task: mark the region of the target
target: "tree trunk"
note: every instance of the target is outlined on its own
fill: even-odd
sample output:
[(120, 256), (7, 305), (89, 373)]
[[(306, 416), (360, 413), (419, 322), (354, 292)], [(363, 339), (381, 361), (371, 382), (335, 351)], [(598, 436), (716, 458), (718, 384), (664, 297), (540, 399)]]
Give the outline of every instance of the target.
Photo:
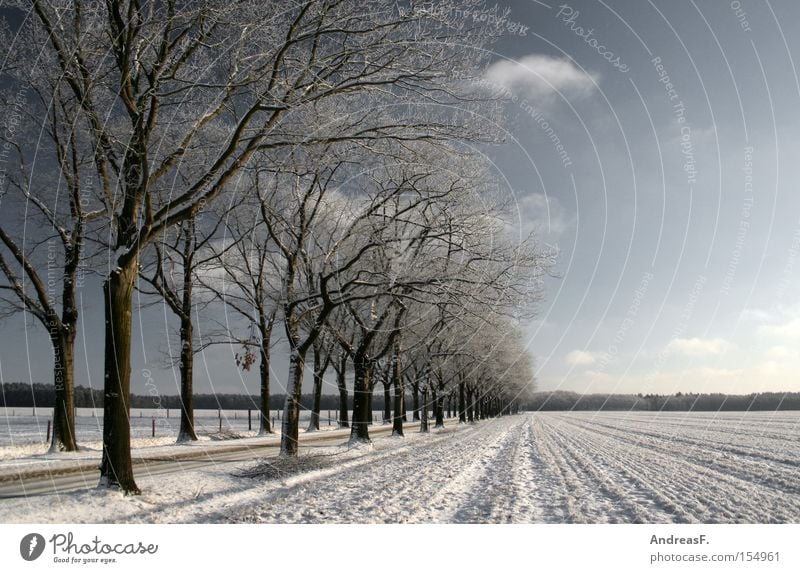
[(428, 391), (426, 386), (422, 391), (422, 404), (420, 426), (420, 433), (429, 433), (428, 414)]
[(403, 436), (403, 397), (404, 389), (402, 383), (402, 379), (400, 365), (400, 348), (399, 341), (395, 339), (391, 362), (391, 379), (394, 385), (394, 407), (393, 428), (392, 435), (397, 436)]
[(289, 382), (287, 386), (287, 392), (282, 419), (281, 456), (296, 456), (298, 452), (299, 426), (300, 400), (301, 400), (304, 369), (306, 356), (306, 352), (294, 347), (291, 351), (289, 369)]
[(125, 494), (138, 494), (140, 491), (134, 480), (131, 459), (129, 413), (131, 337), (132, 317), (132, 294), (138, 262), (134, 259), (125, 266), (112, 271), (103, 286), (105, 307), (104, 426), (100, 486), (119, 487)]
[(52, 336), (52, 341), (54, 352), (54, 377), (55, 399), (53, 414), (53, 427), (50, 448), (50, 452), (63, 451), (77, 451), (78, 449), (75, 433), (74, 402), (74, 329), (61, 329)]
[(383, 414), (383, 424), (389, 423), (392, 417), (391, 410), (392, 401), (391, 398), (391, 379), (386, 379), (383, 383), (383, 397), (384, 401)]
[(269, 434), (272, 433), (269, 402), (270, 398), (270, 375), (269, 371), (270, 355), (269, 341), (265, 341), (262, 336), (260, 348), (260, 364), (259, 368), (260, 384), (260, 422), (259, 435)]
[(466, 402), (465, 389), (466, 383), (462, 377), (459, 384), (458, 407), (459, 419), (459, 423), (466, 423)]
[(425, 408), (430, 410), (433, 416), (434, 420), (436, 420), (438, 416), (437, 406), (438, 402), (437, 391), (435, 386), (431, 383), (431, 402), (429, 406), (426, 402)]
[(436, 397), (436, 419), (435, 428), (440, 428), (444, 427), (444, 384), (440, 380), (439, 385), (439, 389), (438, 393)]
[[(197, 437), (194, 429), (193, 400), (193, 327), (191, 316), (191, 306), (188, 311), (181, 315), (180, 337), (181, 348), (180, 363), (181, 391), (181, 416), (180, 427), (177, 442), (196, 441)], [(184, 302), (187, 295), (186, 287), (184, 287)], [(188, 294), (190, 301), (192, 295)]]
[(337, 370), (337, 382), (339, 393), (339, 428), (349, 428), (348, 413), (348, 394), (346, 386), (346, 374), (347, 356), (344, 352), (338, 369)]
[(307, 431), (309, 432), (318, 431), (320, 428), (320, 420), (321, 398), (324, 371), (323, 370), (322, 358), (316, 348), (314, 354), (314, 368), (313, 375), (314, 379), (313, 392), (313, 404), (311, 413), (311, 417)]
[(419, 389), (419, 383), (417, 382), (412, 385), (413, 412), (413, 421), (419, 421), (420, 419)]
[(369, 375), (368, 379), (369, 381), (367, 397), (367, 409), (365, 413), (365, 418), (369, 426), (373, 425), (373, 404), (374, 392), (376, 387), (376, 383), (372, 379), (373, 377), (374, 365), (369, 363), (368, 367)]
[(467, 415), (469, 423), (474, 423), (475, 419), (474, 414), (474, 403), (473, 399), (474, 397), (474, 393), (472, 389), (468, 387), (467, 392)]
[(271, 434), (272, 430), (270, 418), (270, 379), (271, 341), (272, 330), (276, 311), (272, 311), (271, 315), (267, 316), (262, 307), (259, 310), (259, 332), (261, 337), (259, 350), (260, 356), (259, 374), (260, 376), (260, 422), (259, 435)]
[(180, 319), (180, 339), (181, 347), (180, 364), (181, 386), (181, 418), (178, 442), (197, 441), (194, 425), (193, 400), (193, 331), (192, 312), (194, 275), (193, 253), (195, 248), (194, 235), (194, 220), (190, 219), (185, 224), (183, 231), (184, 235), (183, 266), (183, 278)]
[[(51, 440), (50, 451), (78, 451), (75, 426), (74, 389), (74, 347), (78, 314), (76, 302), (76, 276), (80, 260), (81, 245), (79, 241), (65, 247), (65, 262), (62, 286), (62, 308), (60, 325), (55, 315), (49, 318), (49, 329), (54, 352), (54, 380), (55, 398), (53, 418), (53, 428)], [(82, 225), (79, 225), (75, 239), (83, 237)]]
[(350, 442), (369, 442), (370, 440), (368, 429), (368, 425), (372, 418), (371, 403), (371, 366), (365, 358), (356, 356), (353, 361), (354, 363), (354, 387), (353, 416), (351, 430)]

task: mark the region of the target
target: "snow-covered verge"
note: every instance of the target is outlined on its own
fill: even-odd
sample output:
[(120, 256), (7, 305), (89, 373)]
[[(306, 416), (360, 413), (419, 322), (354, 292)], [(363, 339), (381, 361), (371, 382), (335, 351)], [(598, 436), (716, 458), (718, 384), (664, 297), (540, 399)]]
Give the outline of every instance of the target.
[[(78, 409), (76, 428), (80, 451), (76, 453), (49, 452), (50, 445), (46, 438), (47, 422), (52, 416), (52, 410), (40, 408), (35, 410), (35, 415), (29, 415), (32, 409), (0, 409), (0, 480), (7, 465), (47, 462), (61, 467), (73, 461), (98, 459), (102, 450), (102, 412), (90, 409)], [(248, 421), (247, 411), (223, 410), (195, 410), (195, 424), (200, 444), (223, 440), (253, 438), (258, 436), (259, 421), (256, 413), (252, 413), (252, 420)], [(133, 409), (131, 419), (131, 447), (137, 451), (162, 446), (181, 447), (185, 444), (175, 445), (180, 423), (180, 413), (173, 409), (171, 418), (166, 417), (165, 410)], [(322, 411), (319, 432), (337, 431), (338, 425), (333, 412)], [(311, 418), (310, 412), (303, 410), (300, 417), (300, 432), (305, 434)], [(273, 411), (272, 420), (274, 434), (280, 432), (280, 413)], [(377, 422), (382, 414), (374, 411), (373, 418)]]
[[(50, 446), (47, 437), (48, 424), (52, 419), (52, 408), (0, 408), (0, 460), (41, 453)], [(175, 441), (180, 425), (180, 411), (175, 409), (131, 409), (130, 427), (133, 447), (144, 447), (152, 445), (164, 445)], [(196, 432), (201, 436), (217, 433), (221, 430), (250, 438), (258, 433), (259, 418), (256, 410), (203, 410), (194, 410)], [(101, 409), (77, 408), (76, 413), (76, 434), (79, 445), (91, 449), (102, 442), (103, 414)], [(336, 428), (336, 412), (326, 410), (321, 412), (320, 430)], [(302, 410), (300, 419), (302, 429), (309, 424), (311, 416), (310, 411)], [(280, 427), (280, 411), (271, 411), (271, 422), (273, 426)], [(374, 412), (373, 417), (377, 420), (381, 419), (380, 412)]]
[(273, 471), (266, 477), (241, 477), (263, 461), (218, 463), (168, 474), (148, 475), (146, 466), (136, 473), (142, 496), (125, 497), (113, 491), (91, 489), (83, 492), (0, 501), (0, 522), (323, 522), (393, 523), (400, 522), (613, 522), (706, 522), (800, 522), (799, 413), (755, 414), (548, 413), (507, 417), (471, 425), (456, 425), (425, 435), (410, 431), (405, 438), (378, 437), (370, 447), (348, 448), (340, 444), (304, 448), (315, 460), (301, 473)]
[[(206, 455), (237, 449), (244, 450), (271, 445), (277, 448), (280, 442), (281, 433), (279, 427), (271, 434), (259, 436), (257, 431), (237, 433), (228, 432), (199, 435), (197, 441), (176, 443), (175, 437), (147, 438), (132, 438), (131, 443), (133, 460), (193, 459), (202, 458)], [(80, 443), (80, 450), (76, 452), (50, 452), (47, 444), (25, 444), (13, 447), (0, 448), (0, 484), (22, 475), (39, 475), (46, 474), (59, 475), (82, 468), (93, 468), (100, 465), (102, 450), (102, 441)], [(319, 433), (300, 430), (301, 439), (329, 436), (345, 439), (349, 434), (349, 430), (326, 426), (320, 429)]]

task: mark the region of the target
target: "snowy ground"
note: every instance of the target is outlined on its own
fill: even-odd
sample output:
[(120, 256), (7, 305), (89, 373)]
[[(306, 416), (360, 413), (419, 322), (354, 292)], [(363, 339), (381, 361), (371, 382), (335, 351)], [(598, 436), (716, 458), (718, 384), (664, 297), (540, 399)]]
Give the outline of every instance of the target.
[[(0, 461), (40, 454), (48, 450), (47, 431), (48, 421), (52, 419), (52, 408), (0, 408)], [(133, 447), (146, 447), (174, 444), (180, 425), (180, 411), (175, 409), (131, 409), (131, 434)], [(219, 433), (220, 429), (228, 436), (252, 437), (258, 434), (259, 426), (258, 412), (253, 410), (249, 422), (247, 410), (195, 410), (195, 426), (200, 440), (207, 440)], [(79, 448), (90, 451), (99, 451), (102, 447), (103, 416), (102, 409), (77, 408), (76, 431)], [(328, 430), (337, 427), (336, 411), (321, 411), (320, 430)], [(301, 428), (306, 428), (310, 420), (310, 411), (303, 410), (300, 418)], [(280, 411), (271, 411), (271, 421), (276, 428), (280, 428)], [(374, 412), (373, 419), (381, 420), (382, 412)], [(155, 423), (155, 437), (153, 437), (153, 423)]]
[(341, 443), (304, 448), (308, 462), (299, 474), (272, 458), (267, 477), (240, 477), (258, 462), (219, 463), (168, 475), (148, 476), (145, 468), (136, 474), (143, 495), (126, 498), (117, 493), (101, 490), (0, 501), (0, 522), (357, 522), (526, 522), (531, 523), (618, 522), (755, 522), (800, 522), (800, 412), (778, 413), (687, 414), (683, 413), (548, 413), (513, 416), (466, 426), (454, 424), (425, 436), (410, 431), (405, 438), (378, 437), (371, 446), (349, 449)]

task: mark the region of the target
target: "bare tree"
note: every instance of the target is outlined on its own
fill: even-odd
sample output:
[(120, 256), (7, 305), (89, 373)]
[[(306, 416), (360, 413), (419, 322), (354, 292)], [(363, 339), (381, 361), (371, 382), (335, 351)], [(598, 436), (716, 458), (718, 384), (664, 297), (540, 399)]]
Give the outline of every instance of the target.
[(55, 398), (51, 451), (74, 451), (78, 449), (74, 415), (74, 358), (79, 312), (79, 289), (83, 284), (88, 265), (87, 242), (88, 227), (103, 214), (94, 200), (97, 184), (89, 145), (79, 136), (87, 124), (68, 79), (59, 74), (51, 74), (53, 54), (39, 53), (38, 46), (48, 40), (41, 30), (23, 26), (18, 30), (0, 29), (0, 42), (7, 47), (7, 57), (2, 71), (10, 86), (3, 90), (0, 103), (9, 124), (1, 137), (4, 167), (0, 181), (0, 204), (3, 216), (0, 225), (0, 300), (7, 313), (21, 312), (32, 315), (47, 331), (53, 349)]
[[(177, 442), (197, 441), (194, 421), (193, 392), (193, 369), (194, 355), (197, 350), (194, 319), (198, 302), (195, 296), (198, 280), (198, 273), (203, 271), (217, 255), (208, 249), (222, 221), (222, 217), (213, 217), (209, 225), (203, 223), (210, 218), (203, 218), (198, 214), (194, 214), (165, 232), (160, 240), (152, 244), (150, 261), (144, 254), (140, 277), (152, 290), (140, 286), (139, 290), (146, 294), (157, 294), (179, 321), (179, 359), (181, 418)], [(204, 306), (207, 300), (199, 302)]]
[(230, 336), (245, 348), (243, 356), (236, 356), (240, 366), (248, 370), (255, 359), (254, 347), (258, 356), (260, 391), (260, 425), (259, 434), (268, 434), (272, 432), (270, 417), (270, 400), (271, 352), (274, 327), (278, 319), (280, 286), (280, 258), (263, 221), (266, 210), (256, 197), (246, 196), (240, 204), (225, 215), (225, 238), (211, 245), (214, 256), (213, 268), (198, 280), (247, 323), (249, 331), (256, 334), (245, 337), (233, 335), (233, 330), (230, 323), (226, 324)]
[[(142, 252), (165, 232), (191, 219), (208, 203), (235, 188), (243, 168), (257, 171), (254, 188), (271, 242), (280, 262), (280, 314), (291, 351), (280, 451), (289, 456), (297, 453), (300, 400), (306, 355), (322, 333), (332, 312), (344, 304), (358, 309), (362, 339), (353, 355), (355, 375), (353, 435), (359, 439), (376, 349), (390, 348), (402, 327), (402, 299), (433, 296), (447, 306), (465, 293), (493, 304), (511, 297), (517, 252), (488, 250), (480, 233), (467, 232), (474, 222), (460, 214), (464, 201), (462, 177), (437, 177), (436, 171), (450, 162), (451, 141), (488, 142), (497, 139), (476, 110), (494, 111), (461, 86), (461, 80), (477, 72), (488, 55), (483, 49), (496, 30), (452, 27), (428, 10), (399, 11), (393, 2), (373, 0), (357, 4), (328, 0), (306, 0), (289, 5), (251, 0), (142, 3), (132, 0), (55, 2), (32, 0), (33, 17), (25, 23), (41, 37), (49, 76), (62, 78), (78, 113), (76, 138), (93, 151), (90, 160), (109, 233), (96, 235), (107, 245), (109, 265), (104, 284), (105, 322), (104, 443), (100, 483), (136, 493), (130, 453), (129, 405), (132, 298)], [(373, 269), (376, 254), (417, 249), (419, 244), (430, 245), (430, 267), (422, 279)], [(375, 319), (362, 315), (364, 301), (377, 305)], [(262, 348), (269, 347), (266, 333), (261, 336)]]
[[(344, 132), (339, 126), (309, 137), (314, 108), (339, 97), (355, 101), (360, 94), (397, 101), (397, 92), (420, 94), (427, 84), (436, 88), (440, 69), (449, 72), (464, 54), (453, 39), (465, 33), (426, 35), (441, 24), (424, 11), (398, 12), (392, 2), (376, 1), (356, 5), (332, 0), (309, 0), (288, 5), (250, 1), (186, 3), (170, 1), (142, 4), (134, 0), (110, 0), (104, 3), (77, 0), (69, 4), (33, 0), (25, 25), (40, 30), (41, 48), (48, 52), (51, 77), (63, 77), (87, 126), (78, 136), (90, 146), (110, 233), (106, 237), (109, 265), (104, 287), (106, 333), (102, 483), (130, 493), (138, 492), (130, 461), (129, 399), (132, 296), (142, 249), (234, 184), (236, 174), (260, 152), (343, 139), (372, 139), (397, 126), (419, 138), (421, 122), (395, 117), (393, 124), (352, 122)], [(428, 132), (453, 130), (424, 121)]]
[(324, 382), (324, 375), (334, 356), (334, 347), (335, 341), (331, 340), (325, 340), (324, 335), (316, 339), (313, 346), (314, 355), (313, 360), (313, 386), (312, 395), (313, 399), (309, 423), (307, 430), (309, 432), (319, 431), (320, 427), (320, 420), (321, 398)]
[(355, 333), (352, 329), (349, 333), (340, 328), (337, 337), (341, 337), (344, 341), (333, 350), (332, 364), (336, 374), (338, 394), (339, 394), (339, 407), (338, 424), (339, 428), (349, 428), (349, 411), (347, 381), (347, 374), (349, 359), (348, 347), (353, 345)]

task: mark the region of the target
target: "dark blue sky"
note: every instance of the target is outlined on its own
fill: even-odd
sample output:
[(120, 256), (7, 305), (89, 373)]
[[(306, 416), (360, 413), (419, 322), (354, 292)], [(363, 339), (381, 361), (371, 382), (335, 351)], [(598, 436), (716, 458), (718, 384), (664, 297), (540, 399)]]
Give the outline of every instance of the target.
[[(505, 88), (514, 98), (508, 107), (508, 145), (488, 151), (517, 203), (521, 228), (538, 228), (541, 240), (561, 248), (560, 278), (549, 281), (538, 319), (526, 328), (541, 389), (635, 392), (799, 390), (800, 349), (800, 195), (797, 190), (800, 114), (800, 87), (795, 61), (800, 61), (800, 38), (793, 32), (800, 20), (800, 5), (793, 1), (580, 1), (558, 4), (525, 0), (508, 4), (508, 34), (495, 45), (486, 79)], [(50, 379), (50, 359), (42, 327), (13, 318), (0, 324), (0, 368), (3, 381)], [(157, 306), (142, 313), (134, 344), (133, 391), (143, 392), (148, 369), (166, 394), (177, 392), (174, 375), (163, 369), (161, 356), (176, 325), (167, 310)], [(197, 358), (197, 391), (258, 391), (254, 374), (235, 371), (230, 348), (215, 348)], [(85, 342), (80, 343), (78, 383), (100, 386), (102, 340), (98, 292), (89, 287), (83, 291)], [(276, 350), (275, 391), (280, 392), (286, 376), (280, 348)]]
[[(797, 390), (797, 342), (800, 337), (796, 251), (800, 202), (796, 189), (799, 88), (794, 64), (800, 47), (790, 28), (800, 20), (800, 6), (792, 2), (583, 2), (564, 4), (515, 2), (511, 16), (531, 24), (525, 37), (508, 37), (500, 46), (498, 74), (513, 91), (538, 97), (537, 114), (519, 104), (512, 123), (518, 149), (498, 151), (498, 161), (520, 200), (522, 220), (538, 220), (546, 232), (548, 220), (533, 209), (545, 203), (550, 205), (550, 230), (542, 238), (562, 247), (561, 279), (551, 282), (540, 320), (530, 329), (532, 347), (538, 356), (540, 388), (632, 392)], [(550, 128), (569, 152), (570, 166), (560, 162)]]

